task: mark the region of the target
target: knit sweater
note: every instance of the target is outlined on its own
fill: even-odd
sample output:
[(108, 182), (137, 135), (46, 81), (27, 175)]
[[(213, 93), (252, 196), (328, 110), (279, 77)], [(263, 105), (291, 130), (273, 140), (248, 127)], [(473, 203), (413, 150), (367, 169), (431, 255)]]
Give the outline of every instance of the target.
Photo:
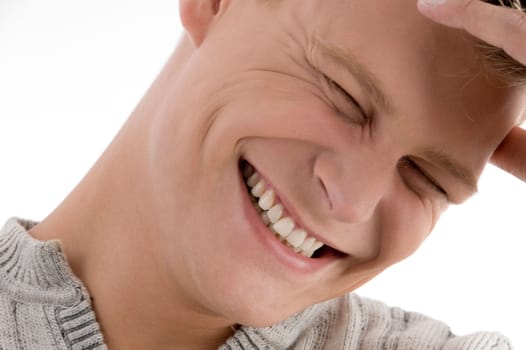
[[(36, 223), (14, 218), (9, 220), (0, 232), (0, 350), (100, 350), (107, 349), (86, 288), (70, 269), (58, 241), (37, 241), (27, 231)], [(497, 333), (481, 332), (462, 337), (454, 336), (445, 324), (420, 314), (389, 307), (383, 303), (360, 297), (354, 294), (349, 294), (311, 307), (274, 326), (263, 328), (242, 327), (218, 349), (221, 350), (283, 350), (287, 349), (300, 350), (498, 350), (510, 350), (511, 346), (506, 338)]]

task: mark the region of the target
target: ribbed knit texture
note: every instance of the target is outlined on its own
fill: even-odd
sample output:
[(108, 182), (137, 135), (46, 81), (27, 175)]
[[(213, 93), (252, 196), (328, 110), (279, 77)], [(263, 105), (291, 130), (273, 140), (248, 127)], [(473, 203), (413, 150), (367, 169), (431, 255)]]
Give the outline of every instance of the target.
[[(57, 241), (42, 242), (33, 239), (27, 231), (36, 223), (14, 218), (9, 220), (0, 233), (0, 350), (100, 350), (107, 349), (91, 306), (87, 290), (70, 269)], [(242, 327), (218, 350), (437, 350), (508, 350), (512, 348), (507, 339), (498, 333), (482, 332), (462, 337), (455, 337), (443, 323), (417, 313), (406, 312), (398, 308), (391, 308), (380, 302), (350, 294), (311, 307), (272, 327), (258, 328)]]
[(223, 346), (219, 350), (265, 349), (320, 350), (512, 350), (512, 347), (506, 337), (494, 332), (480, 332), (461, 337), (455, 336), (445, 324), (418, 313), (407, 312), (399, 308), (391, 308), (381, 302), (360, 297), (355, 294), (350, 294), (316, 305), (272, 327), (256, 329), (252, 328), (243, 328)]
[(88, 293), (81, 283), (73, 274), (67, 264), (57, 241), (40, 242), (32, 238), (27, 232), (35, 223), (29, 221), (10, 219), (0, 233), (0, 350), (46, 350), (50, 349), (101, 350), (106, 349), (103, 339), (90, 304)]

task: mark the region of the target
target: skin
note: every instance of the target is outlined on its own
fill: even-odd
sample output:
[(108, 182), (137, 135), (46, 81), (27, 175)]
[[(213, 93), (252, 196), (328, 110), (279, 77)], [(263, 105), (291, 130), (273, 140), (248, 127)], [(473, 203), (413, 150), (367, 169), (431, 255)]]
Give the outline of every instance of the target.
[[(442, 24), (455, 28), (463, 29), (475, 36), (497, 47), (501, 48), (520, 63), (526, 64), (526, 25), (526, 13), (517, 10), (492, 6), (481, 1), (469, 0), (453, 0), (445, 1), (439, 4), (433, 4), (429, 1), (421, 0), (417, 5), (422, 14)], [(494, 153), (491, 160), (494, 164), (526, 182), (526, 131), (518, 127), (514, 127)]]
[[(419, 14), (413, 0), (358, 2), (288, 0), (275, 7), (251, 0), (181, 0), (181, 19), (188, 34), (109, 148), (71, 194), (50, 216), (30, 231), (39, 240), (60, 239), (73, 271), (86, 284), (108, 345), (112, 349), (216, 349), (232, 332), (230, 326), (237, 323), (255, 326), (271, 325), (313, 304), (352, 291), (388, 267), (412, 254), (426, 237), (450, 202), (461, 203), (471, 194), (458, 178), (424, 155), (431, 148), (453, 157), (477, 178), (494, 151), (511, 130), (526, 101), (521, 88), (507, 88), (480, 67), (471, 39), (463, 31), (438, 25)], [(276, 259), (255, 237), (240, 204), (247, 191), (239, 182), (238, 160), (244, 156), (262, 172), (289, 202), (309, 230), (317, 233), (324, 242), (348, 255), (310, 273), (299, 272)], [(390, 109), (383, 109), (357, 80), (322, 55), (313, 40), (317, 37), (344, 48), (373, 73), (392, 103)], [(323, 73), (338, 83), (359, 103), (371, 119), (365, 124), (363, 113), (346, 96), (323, 81)], [(406, 156), (414, 160), (421, 170), (400, 164)]]

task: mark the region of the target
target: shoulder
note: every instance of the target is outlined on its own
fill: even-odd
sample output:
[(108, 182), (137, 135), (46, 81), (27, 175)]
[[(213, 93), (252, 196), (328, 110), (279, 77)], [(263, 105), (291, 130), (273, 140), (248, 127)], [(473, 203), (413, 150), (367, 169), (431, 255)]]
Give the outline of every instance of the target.
[[(457, 336), (451, 332), (450, 328), (444, 323), (419, 313), (407, 311), (397, 307), (391, 307), (379, 301), (361, 297), (356, 294), (349, 294), (311, 307), (274, 326), (265, 328), (255, 328), (243, 327), (235, 336), (241, 336), (248, 344), (252, 343), (270, 349), (306, 349), (393, 350), (429, 349), (438, 350), (511, 350), (512, 348), (508, 340), (499, 333), (489, 332), (481, 332), (465, 336)], [(247, 346), (238, 349), (256, 349), (260, 348)]]
[(62, 305), (69, 305), (79, 300), (82, 289), (82, 284), (72, 273), (67, 263), (58, 241), (38, 241), (31, 236), (28, 230), (37, 223), (17, 218), (10, 218), (0, 231), (0, 294), (7, 298), (22, 302)]
[[(454, 334), (448, 325), (441, 321), (417, 312), (407, 311), (397, 307), (391, 307), (380, 301), (364, 298), (355, 294), (351, 296), (355, 305), (360, 303), (365, 326), (364, 330), (361, 334), (361, 344), (366, 349), (396, 349), (401, 350), (420, 349), (455, 350), (511, 350), (512, 347), (508, 339), (498, 332), (479, 332), (462, 336)], [(379, 347), (374, 344), (383, 344)]]
[(0, 231), (0, 349), (37, 349), (47, 350), (84, 349), (101, 350), (106, 349), (87, 292), (82, 283), (74, 276), (67, 263), (58, 241), (41, 242), (33, 239), (27, 231), (36, 223), (16, 218), (11, 218)]

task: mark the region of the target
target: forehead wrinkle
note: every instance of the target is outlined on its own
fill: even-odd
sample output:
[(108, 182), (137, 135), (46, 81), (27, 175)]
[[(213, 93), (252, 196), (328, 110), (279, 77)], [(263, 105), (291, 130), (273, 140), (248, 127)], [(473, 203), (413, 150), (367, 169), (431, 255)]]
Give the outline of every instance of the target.
[(459, 162), (454, 159), (444, 152), (432, 149), (425, 149), (422, 153), (422, 157), (444, 169), (457, 179), (461, 181), (464, 186), (468, 189), (470, 196), (478, 192), (477, 178), (473, 172)]
[(314, 37), (314, 45), (322, 55), (328, 57), (332, 61), (343, 67), (357, 79), (362, 86), (371, 96), (375, 102), (379, 105), (381, 109), (392, 114), (394, 110), (392, 101), (386, 94), (382, 88), (379, 79), (364, 65), (357, 60), (357, 58), (345, 49), (320, 37)]

